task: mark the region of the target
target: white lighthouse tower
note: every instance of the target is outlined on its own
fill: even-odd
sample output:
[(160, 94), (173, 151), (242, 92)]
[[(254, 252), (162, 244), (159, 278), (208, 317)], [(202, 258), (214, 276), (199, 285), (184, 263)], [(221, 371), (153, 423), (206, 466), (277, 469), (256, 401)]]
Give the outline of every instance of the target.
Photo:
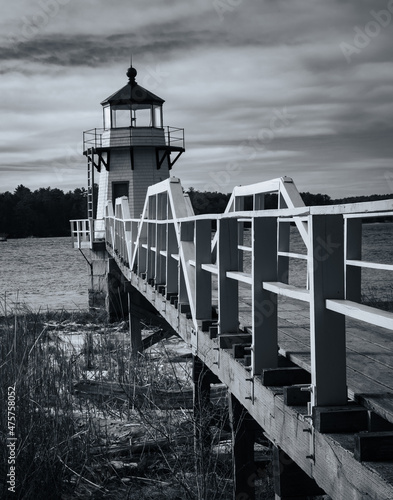
[[(92, 263), (91, 270), (92, 280), (89, 305), (101, 307), (99, 297), (107, 297), (109, 293), (107, 285), (108, 267), (103, 261), (108, 260), (104, 244), (105, 229), (104, 221), (107, 203), (112, 203), (115, 209), (115, 199), (124, 196), (128, 199), (130, 218), (139, 218), (142, 211), (148, 187), (168, 178), (171, 168), (184, 151), (184, 129), (164, 126), (163, 117), (163, 106), (164, 100), (138, 84), (135, 79), (138, 71), (131, 66), (127, 72), (129, 81), (125, 86), (101, 102), (103, 109), (103, 127), (84, 131), (84, 153), (88, 160), (88, 216), (93, 237), (92, 248)], [(94, 215), (94, 175), (95, 169), (100, 173), (97, 206), (97, 213)]]
[(89, 130), (84, 133), (84, 154), (88, 157), (90, 185), (92, 184), (93, 166), (100, 172), (99, 189), (96, 220), (104, 219), (105, 205), (108, 200), (114, 201), (117, 197), (124, 196), (128, 198), (131, 218), (136, 218), (140, 216), (148, 187), (169, 177), (169, 171), (184, 150), (184, 130), (163, 125), (163, 106), (164, 100), (141, 86), (135, 80), (137, 73), (136, 68), (130, 67), (127, 72), (129, 80), (125, 86), (101, 102), (103, 109), (103, 128)]

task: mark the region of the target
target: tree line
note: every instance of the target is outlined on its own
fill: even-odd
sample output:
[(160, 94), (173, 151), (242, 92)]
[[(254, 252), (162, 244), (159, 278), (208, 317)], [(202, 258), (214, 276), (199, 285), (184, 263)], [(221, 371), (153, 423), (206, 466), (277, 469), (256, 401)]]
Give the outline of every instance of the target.
[(70, 219), (77, 219), (86, 218), (87, 206), (87, 190), (83, 187), (65, 193), (61, 190), (56, 188), (41, 188), (34, 191), (20, 184), (13, 193), (7, 192), (0, 194), (0, 232), (11, 238), (32, 237), (54, 237), (70, 235)]
[[(212, 213), (223, 213), (229, 200), (231, 195), (215, 192), (200, 192), (190, 187), (188, 193), (196, 215)], [(315, 206), (353, 203), (369, 201), (375, 201), (393, 198), (393, 194), (360, 196), (354, 197), (347, 197), (340, 199), (332, 199), (329, 195), (323, 194), (313, 194), (309, 192), (304, 192), (300, 194), (306, 206)], [(274, 209), (278, 207), (278, 198), (277, 194), (266, 194), (264, 201), (265, 209)], [(253, 207), (253, 200), (251, 195), (244, 198), (244, 210), (251, 210)]]
[[(70, 219), (83, 219), (87, 217), (87, 190), (83, 188), (78, 188), (73, 191), (64, 192), (57, 188), (41, 188), (33, 191), (20, 184), (13, 193), (9, 192), (0, 193), (0, 232), (11, 238), (19, 238), (32, 236), (37, 237), (47, 237), (70, 236)], [(224, 212), (231, 195), (215, 192), (202, 192), (190, 187), (187, 191), (196, 215), (203, 214), (216, 214)], [(319, 205), (325, 205), (379, 200), (393, 198), (393, 195), (378, 195), (351, 197), (340, 199), (333, 199), (325, 194), (314, 194), (308, 192), (300, 193), (306, 206)], [(265, 197), (265, 209), (277, 208), (277, 195), (268, 193)], [(250, 210), (252, 206), (252, 197), (246, 197), (244, 201), (244, 210)], [(98, 188), (95, 184), (95, 202)]]

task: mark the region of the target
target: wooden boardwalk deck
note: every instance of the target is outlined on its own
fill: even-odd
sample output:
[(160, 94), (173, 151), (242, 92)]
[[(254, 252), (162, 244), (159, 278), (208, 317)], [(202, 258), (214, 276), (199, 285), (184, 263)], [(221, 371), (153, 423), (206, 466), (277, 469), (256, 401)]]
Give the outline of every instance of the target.
[[(375, 326), (372, 327), (354, 319), (347, 319), (346, 333), (347, 355), (347, 381), (349, 397), (363, 405), (367, 408), (374, 411), (393, 424), (393, 343), (392, 332), (386, 329)], [(293, 301), (288, 300), (278, 313), (279, 319), (279, 339), (280, 353), (285, 356), (299, 366), (311, 372), (310, 347), (309, 311)]]
[[(361, 268), (393, 270), (393, 265), (362, 261), (361, 242), (361, 220), (369, 216), (393, 217), (393, 201), (328, 207), (304, 207), (291, 179), (280, 179), (250, 187), (236, 188), (224, 215), (195, 217), (178, 179), (171, 179), (149, 188), (142, 219), (131, 220), (127, 213), (127, 199), (117, 199), (114, 214), (109, 203), (105, 226), (105, 243), (107, 252), (117, 267), (124, 287), (131, 295), (131, 315), (134, 308), (132, 298), (138, 293), (191, 348), (195, 356), (227, 387), (229, 392), (246, 410), (278, 450), (335, 500), (364, 499), (387, 500), (393, 498), (393, 397), (392, 356), (393, 314), (365, 306), (360, 301)], [(73, 230), (76, 247), (91, 246), (94, 251), (95, 237), (93, 221), (74, 221)], [(290, 259), (303, 264), (307, 286), (288, 284), (288, 272)], [(279, 210), (263, 210), (263, 195), (274, 191), (278, 192)], [(290, 246), (290, 225), (296, 228), (303, 242), (303, 248)], [(253, 211), (242, 212), (244, 199), (247, 195), (253, 197)], [(245, 240), (246, 229), (250, 227), (250, 238)], [(278, 461), (278, 475), (284, 474)]]

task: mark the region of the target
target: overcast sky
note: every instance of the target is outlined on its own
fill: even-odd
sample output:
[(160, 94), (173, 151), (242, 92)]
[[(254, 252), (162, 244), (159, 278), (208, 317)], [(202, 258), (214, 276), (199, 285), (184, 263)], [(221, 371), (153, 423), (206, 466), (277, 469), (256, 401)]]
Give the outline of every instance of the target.
[(127, 83), (126, 73), (132, 52), (138, 83), (165, 99), (164, 112), (165, 125), (185, 128), (186, 150), (171, 172), (187, 187), (228, 192), (236, 185), (257, 182), (286, 175), (293, 178), (300, 191), (327, 193), (333, 197), (393, 192), (393, 0), (209, 0), (19, 0), (12, 2), (0, 0), (2, 9), (0, 37), (0, 84), (1, 130), (0, 191), (13, 190), (21, 183), (32, 189), (49, 186), (67, 190), (86, 185), (86, 162), (82, 152), (82, 131), (102, 126), (101, 101)]

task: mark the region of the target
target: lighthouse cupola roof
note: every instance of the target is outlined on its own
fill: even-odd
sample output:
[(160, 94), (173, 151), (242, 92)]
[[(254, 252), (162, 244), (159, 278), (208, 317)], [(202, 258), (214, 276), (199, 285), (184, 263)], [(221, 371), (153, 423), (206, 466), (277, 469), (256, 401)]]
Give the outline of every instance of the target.
[(127, 84), (119, 90), (101, 102), (102, 106), (112, 105), (131, 104), (161, 105), (166, 101), (138, 84), (135, 79), (137, 74), (137, 70), (131, 66), (128, 70), (126, 74), (128, 76), (129, 80)]

